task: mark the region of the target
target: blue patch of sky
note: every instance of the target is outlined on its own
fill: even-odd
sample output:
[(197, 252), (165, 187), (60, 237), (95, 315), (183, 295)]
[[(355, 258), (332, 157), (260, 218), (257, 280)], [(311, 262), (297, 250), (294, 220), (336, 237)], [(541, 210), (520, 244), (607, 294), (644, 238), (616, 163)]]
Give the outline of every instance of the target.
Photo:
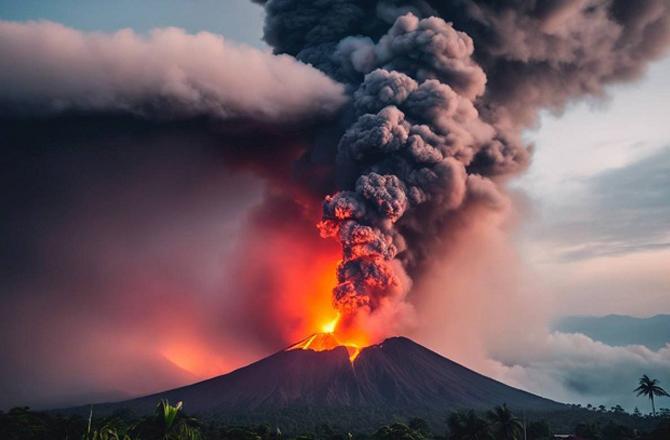
[(261, 38), (264, 13), (262, 7), (247, 0), (60, 0), (0, 0), (0, 19), (15, 21), (38, 20), (51, 20), (80, 30), (95, 31), (112, 31), (128, 27), (139, 32), (145, 32), (153, 28), (171, 26), (183, 28), (192, 33), (204, 30), (221, 34), (227, 38), (258, 47), (266, 47)]

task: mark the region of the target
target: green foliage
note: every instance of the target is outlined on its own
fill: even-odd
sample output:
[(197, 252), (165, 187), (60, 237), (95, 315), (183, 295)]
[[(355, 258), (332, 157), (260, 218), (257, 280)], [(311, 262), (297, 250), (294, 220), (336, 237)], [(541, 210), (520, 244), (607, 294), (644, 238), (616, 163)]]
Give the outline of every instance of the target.
[(431, 431), (429, 423), (424, 419), (417, 417), (413, 417), (408, 422), (408, 426), (414, 431), (421, 433), (424, 437), (430, 435)]
[(551, 430), (548, 422), (544, 420), (534, 421), (528, 424), (527, 431), (527, 436), (528, 440), (547, 440), (551, 439)]
[(580, 437), (586, 440), (600, 440), (599, 428), (596, 424), (592, 423), (583, 422), (578, 424), (575, 428), (575, 434)]
[[(243, 422), (241, 418), (233, 424), (220, 418), (212, 418), (199, 421), (184, 413), (184, 406), (163, 401), (158, 404), (153, 414), (140, 417), (126, 411), (103, 417), (96, 416), (95, 411), (88, 412), (88, 417), (33, 411), (27, 408), (15, 408), (7, 412), (0, 412), (0, 440), (298, 440), (472, 440), (523, 439), (523, 425), (507, 406), (497, 407), (485, 413), (463, 411), (450, 414), (446, 421), (447, 438), (435, 435), (431, 428), (444, 429), (445, 424), (432, 419), (408, 418), (396, 413), (394, 422), (375, 429), (369, 422), (364, 430), (350, 431), (337, 422), (343, 413), (333, 412), (311, 414), (318, 422), (309, 427), (296, 422), (292, 425), (284, 419), (280, 424), (274, 415), (262, 418), (272, 423), (260, 424)], [(535, 414), (526, 413), (524, 418), (530, 420), (526, 427), (527, 440), (547, 440), (551, 438), (550, 422), (555, 432), (576, 434), (586, 440), (670, 440), (670, 414), (664, 413), (657, 417), (636, 417), (616, 408), (603, 413), (582, 408), (573, 408), (566, 412)], [(332, 417), (328, 422), (323, 422), (323, 415)], [(361, 420), (365, 420), (367, 413), (361, 413)], [(418, 410), (412, 414), (423, 414)]]
[(497, 440), (518, 440), (521, 438), (523, 431), (523, 424), (509, 409), (504, 403), (503, 405), (496, 407), (487, 413), (487, 418), (489, 422), (489, 427), (494, 439)]
[(82, 440), (133, 440), (129, 433), (126, 431), (120, 430), (113, 426), (109, 426), (105, 425), (98, 429), (88, 431), (83, 435)]
[(172, 405), (166, 400), (162, 400), (156, 407), (153, 415), (142, 419), (132, 429), (133, 434), (142, 439), (151, 440), (201, 440), (200, 425), (198, 420), (183, 413), (183, 404), (179, 401), (176, 405)]
[(390, 425), (382, 427), (375, 432), (372, 437), (375, 440), (424, 440), (424, 435), (404, 424), (400, 423), (395, 423)]
[(171, 406), (167, 400), (162, 400), (157, 406), (156, 413), (157, 411), (157, 416), (163, 426), (164, 430), (168, 432), (173, 428), (176, 419), (183, 406), (183, 402), (178, 402), (175, 406)]
[(221, 434), (221, 438), (227, 440), (260, 440), (263, 438), (254, 431), (242, 428), (232, 428)]
[(128, 424), (119, 418), (105, 418), (96, 426), (94, 422), (93, 411), (91, 408), (85, 429), (81, 437), (82, 440), (202, 440), (198, 420), (184, 414), (182, 401), (172, 406), (168, 401), (164, 400), (157, 405), (154, 415), (137, 420), (135, 423)]
[(447, 424), (449, 431), (448, 439), (452, 440), (488, 440), (492, 438), (487, 421), (477, 415), (474, 411), (471, 410), (466, 412), (457, 412), (450, 415), (447, 420)]
[(82, 418), (78, 416), (62, 417), (54, 417), (46, 413), (31, 411), (28, 407), (12, 408), (7, 414), (0, 411), (0, 439), (5, 440), (48, 440), (79, 439), (85, 431), (86, 421)]
[(602, 428), (601, 433), (601, 438), (609, 440), (630, 440), (635, 438), (635, 434), (633, 430), (623, 425), (617, 424), (613, 422), (609, 422)]
[(656, 428), (647, 434), (642, 437), (645, 440), (665, 440), (670, 439), (670, 417), (664, 417), (656, 427)]
[(610, 412), (617, 414), (621, 414), (625, 413), (625, 412), (624, 408), (619, 405), (615, 405), (610, 408)]

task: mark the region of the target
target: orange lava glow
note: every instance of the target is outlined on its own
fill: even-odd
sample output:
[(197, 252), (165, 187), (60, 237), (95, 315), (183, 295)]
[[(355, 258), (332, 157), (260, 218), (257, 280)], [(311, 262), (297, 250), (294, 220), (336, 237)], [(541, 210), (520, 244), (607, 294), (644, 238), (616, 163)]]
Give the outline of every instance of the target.
[[(332, 290), (337, 285), (336, 270), (341, 257), (339, 249), (335, 248), (332, 252), (303, 248), (299, 250), (294, 247), (290, 263), (286, 261), (277, 262), (277, 266), (282, 268), (275, 280), (277, 295), (272, 298), (271, 308), (273, 316), (271, 322), (277, 324), (279, 328), (267, 329), (271, 331), (279, 331), (287, 342), (302, 341), (306, 335), (313, 335), (319, 333), (330, 334), (338, 341), (338, 345), (353, 347), (363, 347), (371, 344), (370, 338), (352, 324), (352, 320), (340, 315), (332, 303)], [(313, 342), (309, 349), (316, 349)]]
[[(271, 261), (273, 268), (279, 268), (273, 274), (273, 294), (267, 297), (267, 308), (262, 309), (268, 319), (257, 321), (261, 331), (278, 334), (283, 342), (288, 343), (300, 341), (288, 348), (320, 351), (331, 350), (339, 346), (345, 347), (349, 354), (349, 359), (353, 363), (363, 347), (369, 346), (374, 341), (347, 316), (342, 316), (332, 305), (332, 290), (337, 283), (336, 270), (340, 257), (338, 249), (328, 250), (297, 246), (293, 243), (290, 254), (290, 260), (286, 260), (289, 253), (273, 253)], [(239, 352), (237, 357), (219, 357), (207, 347), (198, 343), (198, 336), (182, 335), (178, 338), (172, 338), (160, 347), (160, 354), (179, 368), (200, 378), (214, 376), (237, 366), (239, 361), (249, 359)], [(282, 243), (279, 247), (289, 250), (289, 243)]]
[[(339, 249), (317, 243), (302, 242), (292, 237), (288, 236), (275, 236), (270, 242), (265, 241), (259, 250), (252, 252), (253, 255), (263, 255), (263, 277), (255, 273), (249, 276), (253, 283), (244, 289), (257, 295), (246, 295), (248, 315), (254, 322), (255, 329), (262, 335), (274, 334), (278, 340), (286, 343), (293, 342), (313, 333), (320, 331), (322, 326), (336, 317), (336, 313), (332, 307), (332, 289), (336, 284), (336, 269), (339, 259)], [(254, 285), (253, 281), (263, 279), (272, 284), (268, 288), (262, 284)]]
[(321, 324), (316, 327), (314, 334), (291, 347), (291, 349), (306, 349), (317, 351), (330, 350), (338, 346), (343, 346), (348, 350), (350, 361), (353, 363), (363, 347), (370, 346), (373, 342), (370, 336), (360, 326), (356, 324), (354, 317), (343, 316), (332, 307), (332, 290), (335, 285), (334, 280), (330, 276), (325, 278), (322, 285), (328, 285), (328, 307), (315, 309), (312, 313), (314, 317), (319, 317)]
[(350, 361), (352, 364), (360, 352), (361, 348), (360, 346), (343, 343), (336, 338), (330, 331), (329, 333), (316, 333), (309, 337), (288, 348), (287, 350), (293, 350), (300, 349), (304, 350), (323, 351), (335, 349), (337, 347), (342, 346), (347, 349)]
[[(241, 294), (231, 296), (226, 304), (227, 308), (221, 319), (232, 321), (231, 327), (247, 333), (238, 340), (235, 335), (223, 336), (234, 348), (219, 359), (208, 344), (199, 342), (199, 335), (180, 335), (177, 342), (172, 339), (160, 345), (160, 354), (178, 367), (200, 377), (218, 374), (276, 350), (299, 341), (300, 348), (315, 350), (328, 350), (340, 345), (347, 348), (352, 362), (362, 348), (372, 344), (371, 338), (352, 324), (353, 320), (347, 316), (340, 316), (333, 305), (333, 290), (337, 283), (337, 268), (342, 257), (341, 249), (334, 241), (324, 240), (316, 234), (303, 234), (304, 225), (299, 222), (295, 224), (279, 224), (268, 230), (261, 228), (253, 233), (246, 242), (239, 265), (233, 265), (232, 278), (226, 289), (236, 289)], [(329, 338), (304, 339), (314, 334), (328, 334)]]
[(288, 350), (302, 349), (305, 350), (322, 351), (331, 350), (339, 346), (345, 347), (349, 354), (349, 358), (352, 364), (360, 353), (361, 349), (371, 344), (370, 337), (363, 331), (352, 323), (351, 319), (343, 319), (340, 313), (333, 310), (331, 305), (331, 312), (335, 314), (335, 318), (324, 320), (319, 328), (320, 332), (315, 333), (288, 348)]
[(335, 318), (332, 320), (324, 324), (321, 328), (321, 330), (325, 333), (333, 333), (335, 330), (340, 318), (340, 313), (338, 312)]

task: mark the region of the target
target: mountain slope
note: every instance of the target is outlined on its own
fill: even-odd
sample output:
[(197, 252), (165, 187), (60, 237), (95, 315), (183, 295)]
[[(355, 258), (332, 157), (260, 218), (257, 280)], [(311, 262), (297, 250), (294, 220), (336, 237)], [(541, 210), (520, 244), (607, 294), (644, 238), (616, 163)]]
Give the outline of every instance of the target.
[(416, 414), (438, 411), (441, 415), (459, 408), (486, 409), (505, 402), (512, 408), (533, 411), (562, 410), (563, 405), (508, 386), (472, 371), (441, 356), (405, 338), (395, 337), (373, 346), (364, 348), (352, 364), (349, 360), (349, 354), (344, 346), (321, 352), (302, 349), (283, 351), (225, 375), (188, 386), (127, 401), (96, 406), (96, 412), (107, 413), (121, 408), (143, 413), (151, 411), (159, 399), (166, 398), (172, 401), (184, 401), (188, 412), (221, 417), (242, 415), (247, 419), (269, 414), (299, 412), (306, 408), (311, 416), (320, 411), (324, 413), (372, 411), (380, 417), (409, 412)]

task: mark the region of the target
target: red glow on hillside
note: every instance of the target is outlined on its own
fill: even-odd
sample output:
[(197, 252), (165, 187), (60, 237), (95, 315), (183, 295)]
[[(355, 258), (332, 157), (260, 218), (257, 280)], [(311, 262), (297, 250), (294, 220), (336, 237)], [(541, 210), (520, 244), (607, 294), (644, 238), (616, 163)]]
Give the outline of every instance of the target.
[[(375, 342), (357, 326), (353, 324), (354, 320), (347, 316), (342, 316), (334, 307), (332, 301), (332, 289), (337, 284), (336, 269), (339, 262), (337, 250), (323, 247), (309, 249), (309, 242), (274, 242), (273, 250), (280, 249), (285, 252), (273, 252), (264, 255), (272, 283), (272, 292), (261, 290), (255, 298), (252, 294), (244, 297), (245, 301), (256, 300), (245, 304), (256, 331), (278, 339), (277, 345), (299, 342), (292, 347), (317, 351), (330, 350), (338, 346), (345, 346), (353, 363), (361, 348)], [(188, 323), (183, 323), (178, 338), (173, 334), (159, 344), (159, 353), (177, 367), (201, 378), (216, 376), (238, 366), (240, 362), (247, 362), (264, 353), (250, 345), (246, 353), (239, 347), (235, 348), (234, 355), (228, 352), (219, 357), (220, 352), (201, 340), (200, 336), (191, 334)], [(246, 344), (240, 340), (240, 347)], [(272, 349), (271, 344), (265, 350)]]
[(221, 373), (227, 371), (230, 367), (225, 360), (214, 355), (210, 350), (191, 340), (189, 341), (167, 343), (160, 353), (169, 361), (178, 367), (198, 377), (210, 377)]
[[(220, 321), (227, 331), (218, 337), (230, 342), (233, 349), (222, 354), (225, 362), (213, 359), (214, 353), (221, 353), (220, 349), (209, 344), (198, 347), (199, 336), (180, 335), (180, 344), (171, 343), (161, 346), (161, 354), (175, 364), (202, 377), (217, 374), (296, 342), (316, 333), (329, 333), (338, 339), (336, 345), (365, 347), (374, 341), (353, 325), (353, 319), (339, 315), (333, 304), (333, 289), (337, 284), (337, 268), (341, 258), (341, 250), (336, 242), (321, 239), (317, 234), (304, 234), (304, 229), (311, 227), (314, 217), (302, 211), (302, 205), (281, 199), (265, 211), (259, 212), (248, 224), (249, 229), (245, 231), (244, 246), (235, 250), (236, 260), (226, 268), (229, 272), (228, 283), (220, 288), (234, 292), (221, 308)], [(308, 349), (328, 349), (312, 342)], [(289, 215), (285, 212), (288, 207), (295, 207), (296, 213)]]

